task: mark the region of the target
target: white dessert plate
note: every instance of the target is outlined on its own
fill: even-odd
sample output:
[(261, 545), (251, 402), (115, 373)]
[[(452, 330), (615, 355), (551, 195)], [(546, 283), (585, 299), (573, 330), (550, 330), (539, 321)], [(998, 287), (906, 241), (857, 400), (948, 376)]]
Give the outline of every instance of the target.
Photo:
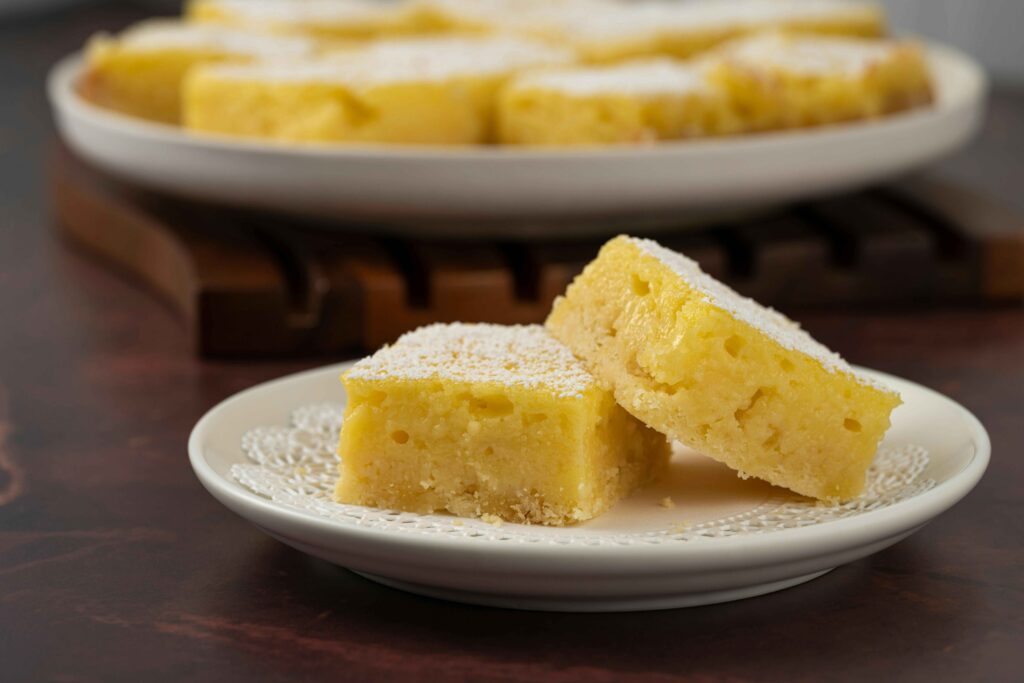
[(554, 528), (513, 524), (496, 525), (444, 515), (420, 515), (334, 503), (329, 496), (336, 478), (335, 443), (345, 396), (338, 378), (346, 364), (296, 374), (243, 391), (210, 410), (195, 426), (188, 444), (191, 463), (201, 482), (222, 504), (288, 545), (390, 586), (433, 597), (510, 608), (573, 611), (618, 611), (671, 608), (737, 600), (795, 586), (900, 541), (955, 504), (973, 488), (987, 468), (991, 446), (983, 426), (966, 409), (934, 391), (895, 377), (868, 370), (874, 377), (901, 392), (903, 399), (870, 474), (868, 491), (856, 501), (842, 505), (822, 505), (755, 480), (741, 480), (729, 468), (678, 446), (667, 478), (633, 495), (596, 519), (576, 527)]
[(978, 127), (986, 86), (985, 75), (973, 60), (950, 47), (928, 45), (938, 99), (933, 107), (880, 119), (801, 131), (635, 146), (551, 150), (540, 149), (278, 144), (188, 133), (178, 128), (145, 122), (99, 108), (79, 97), (74, 86), (82, 70), (82, 58), (73, 54), (54, 67), (49, 78), (49, 94), (62, 138), (80, 155), (98, 167), (134, 183), (181, 196), (327, 219), (414, 222), (413, 230), (487, 234), (503, 232), (530, 230), (530, 221), (560, 219), (566, 224), (545, 228), (550, 231), (607, 230), (607, 222), (643, 217), (656, 225), (658, 217), (692, 217), (739, 212), (870, 184), (918, 168), (963, 145)]

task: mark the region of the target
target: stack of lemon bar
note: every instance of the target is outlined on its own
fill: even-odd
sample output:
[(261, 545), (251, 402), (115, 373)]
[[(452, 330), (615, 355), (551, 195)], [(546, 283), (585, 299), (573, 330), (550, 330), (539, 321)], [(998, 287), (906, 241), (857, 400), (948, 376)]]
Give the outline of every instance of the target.
[(588, 520), (665, 471), (672, 439), (735, 468), (741, 477), (754, 477), (823, 501), (846, 501), (861, 494), (868, 468), (900, 400), (897, 394), (855, 370), (784, 316), (743, 297), (701, 271), (695, 262), (650, 240), (622, 236), (609, 242), (555, 303), (545, 326), (434, 325), (416, 330), (354, 365), (343, 377), (349, 400), (340, 440), (340, 472), (336, 498), (341, 502), (424, 513), (437, 511), (518, 522), (564, 525)]
[(99, 105), (145, 119), (181, 125), (192, 132), (302, 143), (577, 146), (640, 143), (724, 136), (874, 118), (926, 105), (934, 98), (926, 55), (916, 42), (886, 38), (885, 16), (877, 6), (856, 0), (713, 0), (629, 2), (618, 0), (192, 0), (183, 19), (151, 22), (90, 41), (80, 92)]

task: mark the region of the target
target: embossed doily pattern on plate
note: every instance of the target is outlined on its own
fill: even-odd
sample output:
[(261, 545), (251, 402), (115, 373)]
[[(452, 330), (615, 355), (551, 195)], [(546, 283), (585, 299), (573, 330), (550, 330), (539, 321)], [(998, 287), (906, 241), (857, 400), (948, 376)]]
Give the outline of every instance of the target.
[(567, 545), (626, 545), (689, 542), (748, 534), (761, 534), (848, 518), (890, 506), (933, 488), (935, 481), (921, 476), (929, 462), (928, 450), (916, 445), (882, 449), (868, 473), (867, 489), (860, 498), (843, 504), (829, 505), (806, 499), (780, 495), (742, 513), (687, 526), (676, 524), (664, 529), (631, 533), (587, 532), (585, 528), (553, 528), (520, 526), (496, 526), (477, 520), (463, 520), (444, 515), (424, 515), (335, 503), (332, 494), (337, 476), (336, 445), (344, 408), (339, 404), (321, 404), (302, 407), (293, 413), (290, 426), (259, 427), (243, 435), (242, 448), (249, 462), (232, 466), (231, 476), (246, 489), (290, 509), (344, 524), (421, 534), (441, 534), (472, 539)]

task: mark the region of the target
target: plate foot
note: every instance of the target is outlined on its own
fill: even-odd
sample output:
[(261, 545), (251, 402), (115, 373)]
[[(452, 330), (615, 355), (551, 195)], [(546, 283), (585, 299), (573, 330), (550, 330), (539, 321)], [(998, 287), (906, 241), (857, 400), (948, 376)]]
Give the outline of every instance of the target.
[(361, 572), (353, 572), (371, 581), (396, 589), (433, 598), (485, 606), (536, 611), (579, 612), (618, 612), (660, 610), (707, 605), (743, 599), (782, 590), (810, 581), (829, 572), (831, 568), (822, 571), (778, 581), (725, 590), (677, 595), (665, 595), (646, 597), (567, 597), (563, 598), (503, 595), (459, 590), (418, 584)]

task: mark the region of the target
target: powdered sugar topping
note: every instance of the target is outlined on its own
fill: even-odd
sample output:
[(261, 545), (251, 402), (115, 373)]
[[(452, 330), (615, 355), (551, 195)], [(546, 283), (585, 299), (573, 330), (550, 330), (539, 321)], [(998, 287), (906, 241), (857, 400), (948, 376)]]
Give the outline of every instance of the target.
[(141, 23), (123, 32), (119, 37), (121, 45), (127, 48), (137, 50), (187, 49), (206, 50), (218, 50), (230, 53), (256, 57), (278, 56), (283, 57), (304, 57), (315, 52), (315, 42), (302, 37), (259, 35), (216, 25), (196, 24), (187, 24), (172, 20), (154, 20)]
[(393, 344), (358, 362), (347, 374), (348, 378), (367, 380), (415, 380), (438, 379), (456, 382), (489, 382), (507, 386), (518, 386), (547, 390), (563, 398), (580, 398), (582, 393), (596, 384), (594, 379), (568, 349), (552, 337), (539, 325), (504, 325), (454, 323), (429, 325), (403, 335)]
[(853, 76), (861, 75), (876, 65), (892, 57), (898, 44), (874, 40), (838, 37), (797, 36), (777, 34), (768, 34), (740, 40), (725, 46), (720, 52), (728, 61), (753, 69), (777, 69), (807, 76), (843, 74)]
[(699, 27), (733, 27), (756, 28), (803, 21), (836, 21), (854, 18), (878, 16), (881, 10), (876, 4), (846, 0), (699, 0), (691, 2), (674, 2), (663, 0), (649, 0), (638, 4), (638, 8), (647, 11), (652, 19), (657, 18), (682, 25), (691, 25)]
[(705, 90), (708, 86), (702, 72), (697, 68), (668, 59), (654, 59), (629, 62), (609, 67), (579, 67), (545, 71), (526, 75), (517, 80), (516, 87), (537, 88), (581, 96), (609, 93), (647, 96), (664, 94), (685, 95)]
[(538, 41), (510, 36), (499, 36), (484, 38), (461, 38), (457, 37), (417, 38), (401, 40), (381, 41), (373, 44), (360, 52), (367, 58), (379, 61), (383, 64), (391, 63), (410, 66), (420, 65), (425, 73), (435, 73), (440, 77), (464, 73), (498, 73), (515, 69), (563, 64), (574, 60), (574, 55), (571, 51)]
[(566, 64), (572, 60), (571, 52), (536, 41), (511, 37), (490, 38), (425, 38), (381, 41), (359, 49), (341, 52), (323, 58), (292, 62), (219, 65), (213, 68), (218, 75), (231, 78), (253, 78), (280, 81), (313, 82), (366, 83), (422, 81), (436, 81), (464, 76), (481, 76), (500, 75), (531, 67)]
[(393, 1), (379, 0), (205, 0), (204, 5), (243, 22), (256, 24), (269, 23), (285, 25), (294, 24), (325, 23), (347, 23), (387, 17), (395, 12), (401, 3)]
[(731, 0), (727, 2), (716, 0), (698, 0), (691, 2), (673, 2), (665, 0), (649, 0), (628, 5), (620, 5), (618, 9), (600, 12), (563, 14), (563, 24), (568, 31), (575, 22), (579, 34), (587, 38), (610, 39), (661, 33), (665, 31), (680, 32), (716, 32), (734, 30), (748, 31), (781, 28), (805, 22), (831, 22), (880, 19), (881, 13), (875, 4), (843, 0)]
[(741, 295), (723, 283), (704, 273), (696, 262), (677, 252), (667, 249), (653, 240), (637, 238), (627, 238), (645, 254), (657, 259), (685, 281), (689, 287), (701, 293), (705, 300), (759, 331), (785, 348), (805, 354), (819, 362), (830, 372), (839, 372), (853, 376), (859, 383), (890, 393), (890, 389), (854, 369), (841, 357), (814, 339), (796, 323), (777, 311)]
[(419, 0), (418, 4), (427, 10), (459, 23), (494, 28), (541, 31), (565, 24), (595, 12), (602, 13), (611, 12), (623, 6), (615, 0)]

